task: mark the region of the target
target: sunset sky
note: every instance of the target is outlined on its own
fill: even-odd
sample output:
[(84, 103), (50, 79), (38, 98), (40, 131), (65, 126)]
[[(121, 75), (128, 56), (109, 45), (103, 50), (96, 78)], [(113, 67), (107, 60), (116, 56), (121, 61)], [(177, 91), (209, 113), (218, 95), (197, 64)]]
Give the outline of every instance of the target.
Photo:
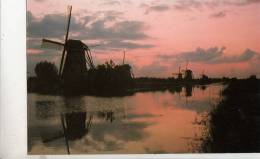
[(96, 65), (111, 59), (117, 64), (122, 64), (123, 50), (126, 49), (126, 62), (130, 64), (136, 77), (144, 76), (161, 77), (171, 77), (173, 72), (177, 72), (180, 65), (184, 69), (188, 61), (188, 68), (193, 70), (195, 77), (199, 77), (203, 70), (210, 77), (229, 76), (246, 77), (251, 74), (257, 74), (260, 78), (260, 0), (27, 0), (27, 51), (28, 75), (34, 75), (34, 68), (36, 63), (45, 60), (53, 62), (58, 66), (60, 62), (61, 55), (61, 51), (45, 49), (41, 48), (41, 38), (47, 38), (63, 42), (67, 20), (67, 5), (73, 5), (72, 14), (71, 27), (69, 38), (81, 40), (90, 45), (95, 44), (101, 44), (99, 46), (92, 48), (94, 61)]

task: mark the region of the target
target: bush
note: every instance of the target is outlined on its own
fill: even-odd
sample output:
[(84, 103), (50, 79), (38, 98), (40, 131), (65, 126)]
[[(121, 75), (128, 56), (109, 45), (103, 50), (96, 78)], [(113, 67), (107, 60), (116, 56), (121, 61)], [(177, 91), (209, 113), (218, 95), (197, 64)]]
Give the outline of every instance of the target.
[(38, 63), (37, 63), (35, 68), (35, 72), (38, 79), (43, 80), (54, 80), (58, 79), (58, 70), (56, 66), (55, 65), (55, 64), (45, 61), (42, 62)]
[(59, 90), (59, 85), (58, 70), (56, 66), (52, 63), (46, 61), (42, 61), (44, 62), (37, 63), (35, 69), (35, 73), (37, 77), (36, 78), (35, 84), (35, 88), (38, 92), (45, 93), (57, 93)]

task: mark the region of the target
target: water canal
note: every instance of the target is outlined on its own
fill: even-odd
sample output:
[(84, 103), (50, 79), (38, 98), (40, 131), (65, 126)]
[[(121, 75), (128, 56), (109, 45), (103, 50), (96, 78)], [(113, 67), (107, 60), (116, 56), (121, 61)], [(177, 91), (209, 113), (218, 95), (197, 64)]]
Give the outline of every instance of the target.
[(131, 96), (119, 97), (102, 97), (88, 96), (70, 97), (43, 95), (32, 93), (28, 93), (28, 150), (29, 154), (67, 154), (66, 144), (61, 119), (64, 119), (65, 125), (67, 129), (66, 134), (70, 152), (72, 154), (91, 154), (102, 153), (106, 154), (139, 153), (190, 153), (199, 151), (200, 140), (205, 130), (204, 125), (195, 123), (205, 114), (210, 111), (217, 105), (221, 98), (220, 93), (224, 86), (219, 84), (213, 84), (206, 87), (183, 88), (179, 90), (156, 91), (146, 92), (138, 92)]

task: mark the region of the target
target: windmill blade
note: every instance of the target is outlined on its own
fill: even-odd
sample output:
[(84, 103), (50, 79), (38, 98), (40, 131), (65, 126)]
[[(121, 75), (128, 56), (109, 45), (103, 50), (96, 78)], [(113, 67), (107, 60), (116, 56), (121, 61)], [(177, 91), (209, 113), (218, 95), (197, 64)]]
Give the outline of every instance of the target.
[(69, 33), (70, 25), (71, 18), (72, 6), (68, 6), (68, 14), (69, 12), (68, 17), (68, 21), (66, 30), (65, 43), (67, 41)]
[(88, 63), (89, 63), (91, 68), (94, 69), (95, 67), (94, 63), (93, 62), (92, 54), (89, 48), (89, 46), (83, 43), (82, 43), (84, 48), (86, 52), (87, 58), (89, 60)]
[(91, 49), (88, 50), (91, 62), (92, 68), (96, 67), (94, 65), (94, 64), (91, 51), (89, 50)]
[(86, 61), (86, 62), (89, 68), (90, 66), (91, 68), (91, 64), (90, 64), (88, 56), (86, 52), (85, 51), (85, 56), (87, 60)]
[(86, 52), (87, 62), (90, 68), (92, 69), (96, 68), (95, 67), (93, 63), (90, 50), (85, 50)]
[(93, 47), (102, 46), (99, 44), (94, 44), (92, 45), (87, 45), (91, 48), (95, 48)]
[[(65, 40), (64, 44), (66, 44), (66, 43), (68, 39), (70, 25), (71, 15), (72, 10), (72, 6), (68, 6), (68, 9), (69, 13), (67, 26)], [(61, 77), (64, 63), (65, 53), (66, 50), (64, 46), (63, 48), (62, 56), (61, 60), (59, 72), (59, 76)]]
[(88, 50), (89, 52), (89, 49), (87, 45), (83, 43), (82, 42), (83, 46), (83, 47), (85, 51), (86, 58), (87, 60), (86, 61), (90, 68), (92, 68), (91, 61), (91, 60)]
[(61, 50), (64, 48), (64, 44), (59, 42), (54, 41), (46, 39), (42, 39), (42, 42), (41, 47), (44, 48), (50, 49)]
[(92, 68), (94, 69), (95, 67), (93, 60), (91, 51), (89, 49), (89, 54), (91, 61)]

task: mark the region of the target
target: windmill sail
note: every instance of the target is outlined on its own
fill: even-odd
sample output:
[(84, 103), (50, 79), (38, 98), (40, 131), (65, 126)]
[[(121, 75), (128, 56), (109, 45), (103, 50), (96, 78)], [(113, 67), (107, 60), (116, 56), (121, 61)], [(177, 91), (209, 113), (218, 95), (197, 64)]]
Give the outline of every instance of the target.
[[(72, 10), (72, 6), (68, 6), (69, 15), (68, 18), (68, 22), (66, 32), (65, 41), (65, 45), (68, 39), (70, 24), (71, 14)], [(60, 78), (62, 73), (64, 63), (65, 53), (65, 46), (63, 49), (61, 61), (60, 66), (59, 73)]]
[(52, 49), (59, 50), (63, 50), (64, 44), (59, 42), (54, 41), (46, 39), (43, 39), (42, 42), (41, 47), (43, 48)]

